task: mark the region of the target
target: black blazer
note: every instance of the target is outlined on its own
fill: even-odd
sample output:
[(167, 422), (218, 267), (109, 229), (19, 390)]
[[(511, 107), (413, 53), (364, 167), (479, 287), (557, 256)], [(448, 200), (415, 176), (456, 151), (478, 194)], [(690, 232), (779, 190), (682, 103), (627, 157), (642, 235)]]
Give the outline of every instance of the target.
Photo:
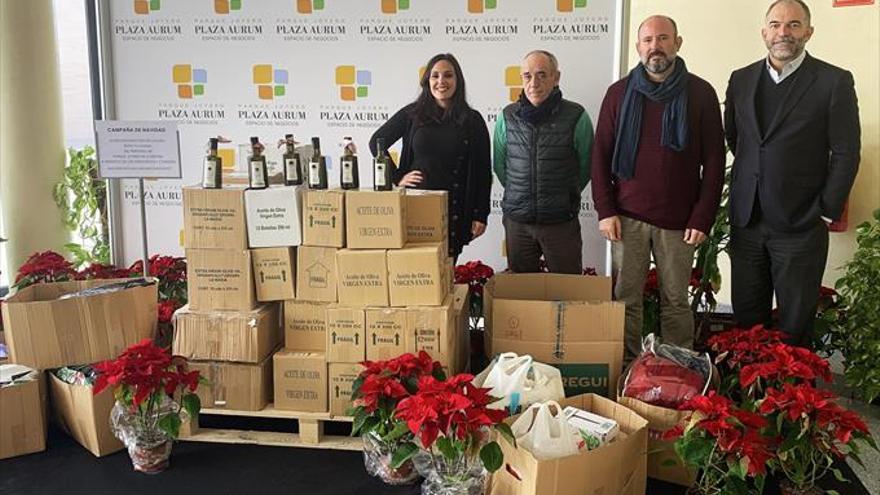
[(726, 141), (734, 157), (730, 195), (730, 219), (732, 226), (745, 227), (751, 218), (756, 191), (759, 196), (763, 218), (774, 229), (784, 232), (799, 232), (814, 226), (821, 216), (836, 220), (840, 217), (857, 172), (860, 158), (860, 123), (852, 73), (807, 55), (802, 64), (791, 77), (795, 79), (763, 137), (759, 129), (755, 99), (762, 72), (766, 70), (766, 58), (733, 72), (727, 89), (724, 116)]
[[(457, 256), (471, 240), (471, 225), (474, 220), (486, 224), (490, 210), (490, 201), (492, 182), (490, 159), (490, 139), (484, 119), (478, 111), (471, 108), (464, 124), (459, 130), (459, 138), (467, 148), (467, 155), (458, 158), (466, 163), (467, 174), (464, 186), (466, 192), (464, 204), (450, 205), (450, 215), (457, 216), (458, 221), (448, 218), (450, 229), (455, 229), (456, 236), (449, 238), (450, 253)], [(383, 137), (386, 147), (390, 147), (399, 140), (403, 139), (401, 153), (393, 179), (396, 184), (407, 173), (412, 170), (414, 160), (413, 139), (417, 126), (412, 114), (415, 104), (409, 104), (397, 112), (371, 136), (369, 144), (373, 156), (377, 154), (376, 140)]]

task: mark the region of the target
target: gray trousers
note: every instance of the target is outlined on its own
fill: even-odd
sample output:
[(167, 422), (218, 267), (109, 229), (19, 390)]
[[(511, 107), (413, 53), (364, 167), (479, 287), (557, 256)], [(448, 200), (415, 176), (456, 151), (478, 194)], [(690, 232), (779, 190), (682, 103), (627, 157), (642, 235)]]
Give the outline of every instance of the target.
[(652, 253), (656, 264), (661, 300), (661, 331), (664, 342), (687, 348), (693, 348), (694, 334), (694, 319), (688, 299), (688, 288), (693, 264), (695, 248), (684, 242), (684, 231), (663, 229), (628, 217), (621, 216), (621, 241), (612, 242), (612, 268), (615, 279), (614, 296), (616, 300), (625, 303), (625, 352), (624, 361), (626, 365), (641, 352), (641, 337), (643, 321), (643, 292)]

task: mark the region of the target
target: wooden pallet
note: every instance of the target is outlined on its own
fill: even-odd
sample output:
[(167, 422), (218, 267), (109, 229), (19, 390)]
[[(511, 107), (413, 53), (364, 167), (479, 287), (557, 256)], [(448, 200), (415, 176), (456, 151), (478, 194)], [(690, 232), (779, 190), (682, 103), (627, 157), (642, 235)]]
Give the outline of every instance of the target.
[(218, 409), (202, 409), (199, 415), (220, 415), (229, 416), (297, 420), (299, 433), (253, 431), (247, 430), (200, 428), (196, 419), (182, 426), (180, 440), (187, 441), (238, 444), (250, 444), (274, 446), (360, 451), (364, 447), (359, 437), (324, 435), (324, 425), (328, 422), (351, 422), (352, 418), (348, 416), (333, 416), (328, 413), (317, 413), (277, 410), (271, 404), (261, 411), (249, 411)]

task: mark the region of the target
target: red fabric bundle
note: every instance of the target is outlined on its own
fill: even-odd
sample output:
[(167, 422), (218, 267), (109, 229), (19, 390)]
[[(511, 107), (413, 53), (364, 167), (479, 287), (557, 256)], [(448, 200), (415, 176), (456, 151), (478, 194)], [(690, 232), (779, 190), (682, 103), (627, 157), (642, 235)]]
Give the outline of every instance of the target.
[(644, 353), (633, 362), (623, 391), (623, 395), (654, 405), (667, 408), (677, 409), (679, 405), (695, 396), (702, 394), (705, 386), (705, 379), (700, 372), (681, 365), (673, 361), (656, 355), (652, 353)]

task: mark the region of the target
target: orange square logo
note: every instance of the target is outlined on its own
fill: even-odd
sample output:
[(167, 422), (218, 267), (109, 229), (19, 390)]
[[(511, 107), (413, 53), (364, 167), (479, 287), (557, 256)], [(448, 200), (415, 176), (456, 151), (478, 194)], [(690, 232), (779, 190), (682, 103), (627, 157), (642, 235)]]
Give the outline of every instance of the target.
[(340, 98), (344, 101), (354, 101), (356, 98), (356, 92), (355, 87), (351, 86), (340, 86)]
[(273, 99), (273, 87), (270, 85), (258, 85), (258, 96), (260, 99), (269, 100)]
[(222, 14), (228, 14), (230, 11), (230, 7), (229, 0), (215, 0), (214, 3), (215, 13)]
[(178, 85), (178, 94), (179, 98), (187, 99), (191, 99), (193, 96), (192, 86), (187, 84)]
[(389, 14), (393, 14), (397, 12), (397, 0), (381, 0), (381, 9), (382, 13)]
[(149, 13), (149, 5), (148, 0), (135, 0), (134, 5), (134, 10), (136, 14), (140, 14), (145, 15)]
[(312, 13), (312, 0), (297, 0), (297, 13), (308, 14)]
[(483, 0), (468, 0), (468, 13), (483, 13), (484, 9), (484, 5)]

